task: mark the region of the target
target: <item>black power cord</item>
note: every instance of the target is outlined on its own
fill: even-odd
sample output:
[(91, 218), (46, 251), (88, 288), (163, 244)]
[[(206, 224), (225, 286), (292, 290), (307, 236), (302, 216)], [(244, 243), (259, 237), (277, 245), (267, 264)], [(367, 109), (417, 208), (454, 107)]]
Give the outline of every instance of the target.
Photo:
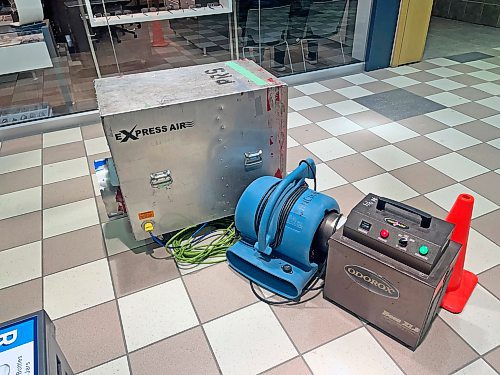
[(278, 219), (277, 227), (274, 239), (270, 246), (272, 248), (276, 248), (280, 246), (288, 217), (293, 207), (302, 194), (307, 191), (308, 187), (306, 183), (305, 183), (294, 190), (286, 199), (286, 200), (282, 206)]
[(263, 196), (259, 203), (257, 208), (256, 211), (254, 221), (254, 229), (257, 236), (258, 236), (259, 228), (261, 219), (265, 208), (271, 195), (274, 191), (281, 180), (276, 182), (272, 185), (270, 187)]
[(299, 165), (303, 163), (307, 164), (308, 165), (308, 169), (312, 172), (313, 176), (314, 184), (314, 191), (318, 190), (317, 189), (317, 184), (316, 173), (314, 169), (308, 161), (304, 159), (299, 162)]
[[(269, 305), (280, 305), (293, 306), (305, 303), (317, 297), (322, 292), (324, 287), (324, 283), (317, 287), (316, 285), (324, 276), (326, 272), (327, 262), (327, 257), (325, 260), (320, 271), (316, 276), (310, 283), (309, 287), (305, 288), (301, 294), (296, 300), (286, 299), (282, 301), (273, 301), (266, 299), (258, 294), (255, 289), (253, 281), (250, 281), (250, 286), (253, 293), (260, 301), (265, 303)], [(337, 229), (340, 219), (344, 215), (340, 213), (335, 222), (333, 229), (333, 233), (335, 233)], [(308, 293), (315, 290), (319, 291), (318, 292), (304, 300), (300, 300)]]

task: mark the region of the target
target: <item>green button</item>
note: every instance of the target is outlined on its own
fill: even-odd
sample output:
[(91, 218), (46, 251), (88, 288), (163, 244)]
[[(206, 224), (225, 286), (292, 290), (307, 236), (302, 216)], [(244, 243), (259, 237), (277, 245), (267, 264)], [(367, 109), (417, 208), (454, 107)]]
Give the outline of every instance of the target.
[(429, 250), (427, 246), (423, 245), (419, 248), (419, 253), (422, 255), (427, 255)]

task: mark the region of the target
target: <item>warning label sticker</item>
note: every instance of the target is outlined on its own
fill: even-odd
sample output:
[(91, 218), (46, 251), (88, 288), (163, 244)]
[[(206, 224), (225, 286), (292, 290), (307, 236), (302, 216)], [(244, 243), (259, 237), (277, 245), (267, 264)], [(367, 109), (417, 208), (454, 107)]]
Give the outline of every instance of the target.
[(139, 220), (143, 220), (153, 218), (155, 216), (154, 211), (145, 211), (147, 212), (142, 212), (138, 214), (138, 216)]

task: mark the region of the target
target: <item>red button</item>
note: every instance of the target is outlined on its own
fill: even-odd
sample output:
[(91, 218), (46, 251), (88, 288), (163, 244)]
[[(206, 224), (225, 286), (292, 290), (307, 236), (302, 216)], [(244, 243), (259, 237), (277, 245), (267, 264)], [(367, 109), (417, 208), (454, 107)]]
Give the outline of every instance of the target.
[(380, 231), (380, 237), (384, 239), (388, 238), (389, 236), (389, 232), (386, 230), (384, 229)]

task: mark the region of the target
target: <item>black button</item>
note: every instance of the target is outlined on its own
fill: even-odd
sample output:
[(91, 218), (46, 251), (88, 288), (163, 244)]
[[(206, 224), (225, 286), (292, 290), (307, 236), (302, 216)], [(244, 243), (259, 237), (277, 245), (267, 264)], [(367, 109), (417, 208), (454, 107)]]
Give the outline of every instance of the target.
[(292, 273), (292, 266), (288, 264), (286, 264), (282, 266), (282, 270), (286, 273)]
[(371, 224), (363, 220), (364, 221), (361, 221), (359, 228), (365, 231), (369, 231), (371, 227)]
[(406, 247), (408, 244), (408, 239), (405, 237), (403, 237), (399, 239), (399, 245), (402, 247)]

